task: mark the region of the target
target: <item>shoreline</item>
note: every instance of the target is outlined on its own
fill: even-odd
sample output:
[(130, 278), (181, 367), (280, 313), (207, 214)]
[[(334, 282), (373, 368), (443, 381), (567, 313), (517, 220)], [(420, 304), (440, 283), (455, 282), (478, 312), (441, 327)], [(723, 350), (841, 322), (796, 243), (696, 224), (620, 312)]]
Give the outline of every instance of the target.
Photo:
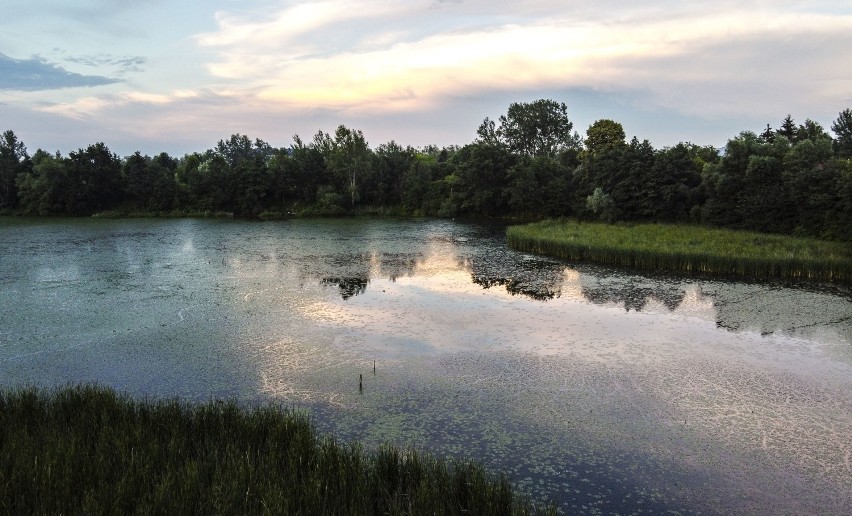
[(612, 265), (643, 270), (663, 270), (694, 274), (735, 277), (804, 279), (844, 284), (852, 284), (852, 250), (845, 243), (781, 235), (696, 226), (661, 224), (612, 225), (597, 223), (546, 220), (535, 223), (507, 228), (507, 245), (512, 249), (573, 261)]

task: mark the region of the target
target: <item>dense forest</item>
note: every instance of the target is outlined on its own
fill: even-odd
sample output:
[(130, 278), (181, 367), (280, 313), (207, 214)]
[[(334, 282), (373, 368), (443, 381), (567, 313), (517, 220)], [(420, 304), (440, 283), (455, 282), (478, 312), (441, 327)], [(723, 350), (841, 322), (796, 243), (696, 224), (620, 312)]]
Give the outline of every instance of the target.
[(776, 130), (769, 126), (759, 134), (747, 131), (729, 140), (724, 150), (687, 143), (659, 149), (635, 137), (628, 141), (620, 123), (600, 119), (587, 128), (584, 138), (575, 131), (564, 103), (543, 99), (528, 103), (513, 103), (497, 121), (486, 118), (478, 129), (475, 141), (461, 147), (403, 147), (393, 141), (371, 148), (361, 132), (341, 125), (333, 134), (320, 131), (307, 143), (295, 135), (291, 148), (276, 148), (238, 133), (218, 142), (214, 148), (176, 158), (165, 153), (151, 157), (138, 152), (121, 159), (100, 142), (64, 156), (39, 149), (32, 156), (11, 129), (0, 137), (0, 214), (89, 215), (100, 213), (119, 215), (227, 213), (246, 218), (367, 213), (409, 215), (512, 217), (533, 219), (566, 216), (582, 220), (683, 222), (852, 241), (852, 109), (843, 110), (831, 126), (834, 137), (812, 119), (797, 125), (788, 114)]

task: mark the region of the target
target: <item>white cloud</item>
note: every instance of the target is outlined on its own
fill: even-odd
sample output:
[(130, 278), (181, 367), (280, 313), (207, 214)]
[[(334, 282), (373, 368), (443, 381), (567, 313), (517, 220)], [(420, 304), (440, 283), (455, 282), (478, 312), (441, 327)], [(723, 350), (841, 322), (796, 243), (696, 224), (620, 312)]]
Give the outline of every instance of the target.
[(219, 28), (218, 32), (201, 34), (196, 39), (201, 46), (216, 47), (241, 47), (247, 45), (251, 51), (272, 52), (279, 56), (297, 56), (306, 51), (300, 40), (328, 39), (329, 35), (327, 31), (344, 22), (348, 24), (357, 24), (403, 11), (405, 3), (374, 1), (354, 3), (341, 0), (325, 0), (327, 1), (299, 3), (274, 13), (249, 17), (220, 11), (215, 15)]
[(37, 110), (42, 112), (56, 114), (75, 119), (86, 119), (91, 118), (105, 111), (128, 105), (165, 105), (185, 99), (197, 98), (198, 93), (190, 90), (176, 90), (168, 94), (156, 94), (138, 91), (128, 91), (109, 95), (81, 97), (69, 102), (57, 103), (51, 103), (38, 107)]
[[(414, 1), (403, 10), (397, 3), (369, 2), (354, 10), (334, 1), (292, 6), (266, 21), (248, 21), (220, 14), (220, 31), (200, 37), (199, 42), (220, 49), (218, 59), (207, 67), (212, 74), (259, 90), (259, 100), (291, 107), (318, 107), (353, 111), (414, 111), (428, 109), (448, 95), (469, 95), (489, 91), (521, 91), (546, 88), (632, 89), (645, 91), (648, 105), (664, 106), (687, 113), (710, 116), (757, 108), (768, 110), (789, 108), (769, 105), (807, 89), (820, 102), (836, 101), (851, 73), (839, 65), (849, 45), (826, 45), (807, 55), (774, 56), (773, 47), (791, 47), (790, 41), (809, 49), (814, 38), (831, 37), (842, 43), (852, 43), (852, 15), (775, 11), (766, 3), (744, 8), (707, 9), (668, 7), (655, 4), (605, 20), (595, 16), (554, 15), (564, 3), (531, 2), (544, 17), (517, 10), (514, 23), (483, 24), (508, 18), (506, 8), (485, 10), (473, 28), (458, 28), (466, 23), (452, 17), (453, 6)], [(345, 20), (352, 45), (338, 49), (334, 34)], [(405, 39), (423, 30), (421, 26), (433, 27), (430, 32), (412, 40)], [(766, 97), (765, 84), (772, 84), (779, 94)], [(778, 74), (785, 84), (773, 82)]]
[[(132, 142), (167, 142), (159, 148), (193, 150), (234, 132), (248, 133), (286, 146), (294, 132), (304, 135), (342, 123), (362, 129), (376, 143), (394, 138), (407, 144), (467, 144), (483, 116), (498, 116), (510, 102), (546, 97), (567, 101), (578, 130), (600, 117), (622, 120), (629, 132), (663, 145), (685, 140), (719, 144), (743, 129), (759, 129), (791, 112), (797, 121), (807, 116), (827, 123), (850, 103), (852, 80), (847, 48), (852, 48), (852, 8), (845, 2), (756, 1), (747, 4), (726, 0), (695, 3), (663, 2), (518, 0), (510, 3), (485, 0), (445, 1), (430, 0), (345, 2), (333, 0), (315, 2), (270, 0), (252, 4), (254, 10), (231, 11), (234, 2), (217, 0), (211, 3), (160, 3), (160, 9), (128, 11), (123, 23), (154, 16), (171, 20), (166, 33), (155, 39), (127, 37), (111, 53), (145, 58), (145, 69), (122, 82), (93, 89), (68, 89), (32, 92), (0, 91), (0, 99), (16, 107), (8, 123), (26, 127), (23, 112), (34, 112), (31, 132), (37, 133), (47, 116), (76, 124), (75, 138), (87, 131)], [(68, 43), (68, 55), (100, 55), (89, 39), (81, 49)], [(0, 43), (24, 43), (26, 38), (0, 35)], [(178, 23), (187, 12), (195, 12), (192, 27)], [(216, 8), (216, 30), (207, 30)], [(47, 17), (59, 26), (68, 20)], [(18, 33), (28, 30), (16, 23)]]

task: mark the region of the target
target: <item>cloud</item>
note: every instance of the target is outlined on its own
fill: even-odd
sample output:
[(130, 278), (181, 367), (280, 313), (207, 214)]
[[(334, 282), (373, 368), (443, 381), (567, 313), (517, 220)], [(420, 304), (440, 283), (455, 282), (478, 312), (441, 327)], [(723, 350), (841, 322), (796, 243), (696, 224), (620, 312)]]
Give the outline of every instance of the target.
[[(52, 41), (43, 49), (15, 50), (20, 55), (39, 52), (48, 57), (19, 62), (0, 55), (0, 99), (36, 111), (41, 120), (62, 120), (62, 127), (77, 127), (71, 139), (102, 126), (99, 138), (109, 135), (128, 146), (151, 145), (147, 150), (196, 150), (236, 131), (286, 146), (295, 132), (305, 136), (343, 124), (363, 130), (373, 144), (394, 139), (406, 144), (463, 144), (471, 141), (483, 116), (498, 117), (511, 102), (550, 98), (566, 102), (578, 131), (600, 117), (623, 121), (626, 131), (664, 146), (684, 140), (720, 144), (743, 129), (759, 130), (791, 113), (798, 121), (807, 117), (829, 123), (849, 102), (852, 80), (846, 49), (852, 48), (852, 9), (843, 2), (739, 2), (719, 0), (697, 3), (664, 2), (517, 0), (510, 3), (485, 0), (372, 0), (349, 2), (338, 0), (265, 0), (248, 7), (230, 1), (214, 3), (228, 8), (213, 15), (200, 11), (191, 28), (168, 27), (175, 40), (157, 54), (149, 40), (133, 36), (147, 47), (93, 45), (66, 50), (71, 41)], [(39, 92), (31, 83), (33, 67), (51, 68), (75, 86), (124, 82), (120, 87)], [(133, 8), (125, 18), (110, 15), (125, 36), (139, 16), (166, 16), (159, 9)], [(30, 91), (13, 93), (7, 84), (17, 74), (31, 79), (15, 84)], [(101, 5), (107, 0), (88, 0), (85, 5)], [(5, 70), (14, 64), (15, 75)]]
[(34, 91), (81, 87), (90, 87), (117, 83), (121, 80), (95, 75), (83, 75), (67, 71), (38, 57), (34, 57), (28, 60), (17, 60), (0, 53), (0, 90)]
[(690, 115), (713, 116), (790, 110), (783, 102), (811, 105), (842, 102), (852, 74), (844, 64), (852, 41), (852, 13), (826, 7), (824, 2), (811, 11), (799, 5), (794, 9), (765, 2), (740, 8), (727, 1), (685, 6), (652, 2), (639, 7), (619, 1), (601, 1), (613, 10), (566, 9), (564, 2), (520, 1), (510, 6), (489, 6), (480, 2), (363, 2), (356, 8), (334, 0), (291, 5), (262, 19), (218, 13), (219, 31), (198, 36), (197, 42), (218, 52), (217, 59), (206, 66), (213, 76), (248, 87), (264, 101), (290, 107), (311, 106), (355, 112), (368, 111), (425, 111), (449, 96), (567, 88), (643, 92), (639, 97), (646, 106), (671, 108)]
[(128, 91), (115, 94), (81, 97), (70, 102), (45, 104), (37, 109), (42, 112), (56, 114), (69, 118), (81, 120), (89, 119), (100, 114), (106, 110), (114, 110), (128, 105), (147, 106), (161, 106), (188, 99), (192, 99), (200, 96), (197, 92), (189, 90), (176, 90), (168, 94), (159, 94), (136, 91)]
[(138, 56), (117, 56), (109, 54), (97, 54), (93, 55), (80, 55), (65, 58), (65, 61), (91, 67), (111, 67), (116, 69), (118, 74), (124, 74), (132, 72), (140, 72), (144, 71), (143, 66), (147, 61), (146, 57)]
[(350, 23), (360, 20), (373, 20), (403, 11), (404, 7), (400, 6), (398, 2), (369, 1), (356, 4), (343, 0), (323, 0), (325, 1), (298, 3), (270, 15), (265, 13), (261, 19), (257, 20), (239, 15), (225, 12), (216, 12), (216, 19), (219, 26), (219, 32), (198, 35), (198, 42), (204, 46), (224, 46), (248, 43), (267, 47), (282, 48), (290, 45), (299, 38), (314, 34), (323, 29), (345, 22)]

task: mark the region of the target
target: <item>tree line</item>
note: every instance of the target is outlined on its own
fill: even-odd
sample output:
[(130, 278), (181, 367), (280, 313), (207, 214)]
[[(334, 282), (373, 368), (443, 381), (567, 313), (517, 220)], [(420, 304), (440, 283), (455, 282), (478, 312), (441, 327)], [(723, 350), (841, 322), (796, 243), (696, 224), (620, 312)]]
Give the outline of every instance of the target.
[(788, 115), (775, 130), (769, 125), (759, 134), (746, 130), (728, 141), (724, 149), (685, 143), (659, 149), (635, 137), (628, 141), (621, 123), (600, 119), (587, 128), (584, 139), (575, 131), (564, 103), (543, 99), (527, 103), (514, 103), (496, 120), (484, 119), (473, 142), (463, 146), (406, 148), (393, 141), (371, 148), (361, 132), (341, 125), (331, 134), (320, 131), (308, 142), (295, 135), (292, 146), (279, 149), (237, 133), (208, 150), (175, 157), (166, 154), (119, 157), (100, 142), (66, 155), (38, 150), (32, 155), (10, 129), (0, 137), (0, 212), (46, 215), (137, 214), (189, 214), (215, 212), (248, 218), (280, 216), (290, 213), (321, 215), (376, 213), (407, 215), (512, 217), (528, 218), (571, 217), (582, 220), (683, 222), (852, 241), (852, 109), (843, 110), (831, 126), (834, 137), (812, 119), (798, 124)]

